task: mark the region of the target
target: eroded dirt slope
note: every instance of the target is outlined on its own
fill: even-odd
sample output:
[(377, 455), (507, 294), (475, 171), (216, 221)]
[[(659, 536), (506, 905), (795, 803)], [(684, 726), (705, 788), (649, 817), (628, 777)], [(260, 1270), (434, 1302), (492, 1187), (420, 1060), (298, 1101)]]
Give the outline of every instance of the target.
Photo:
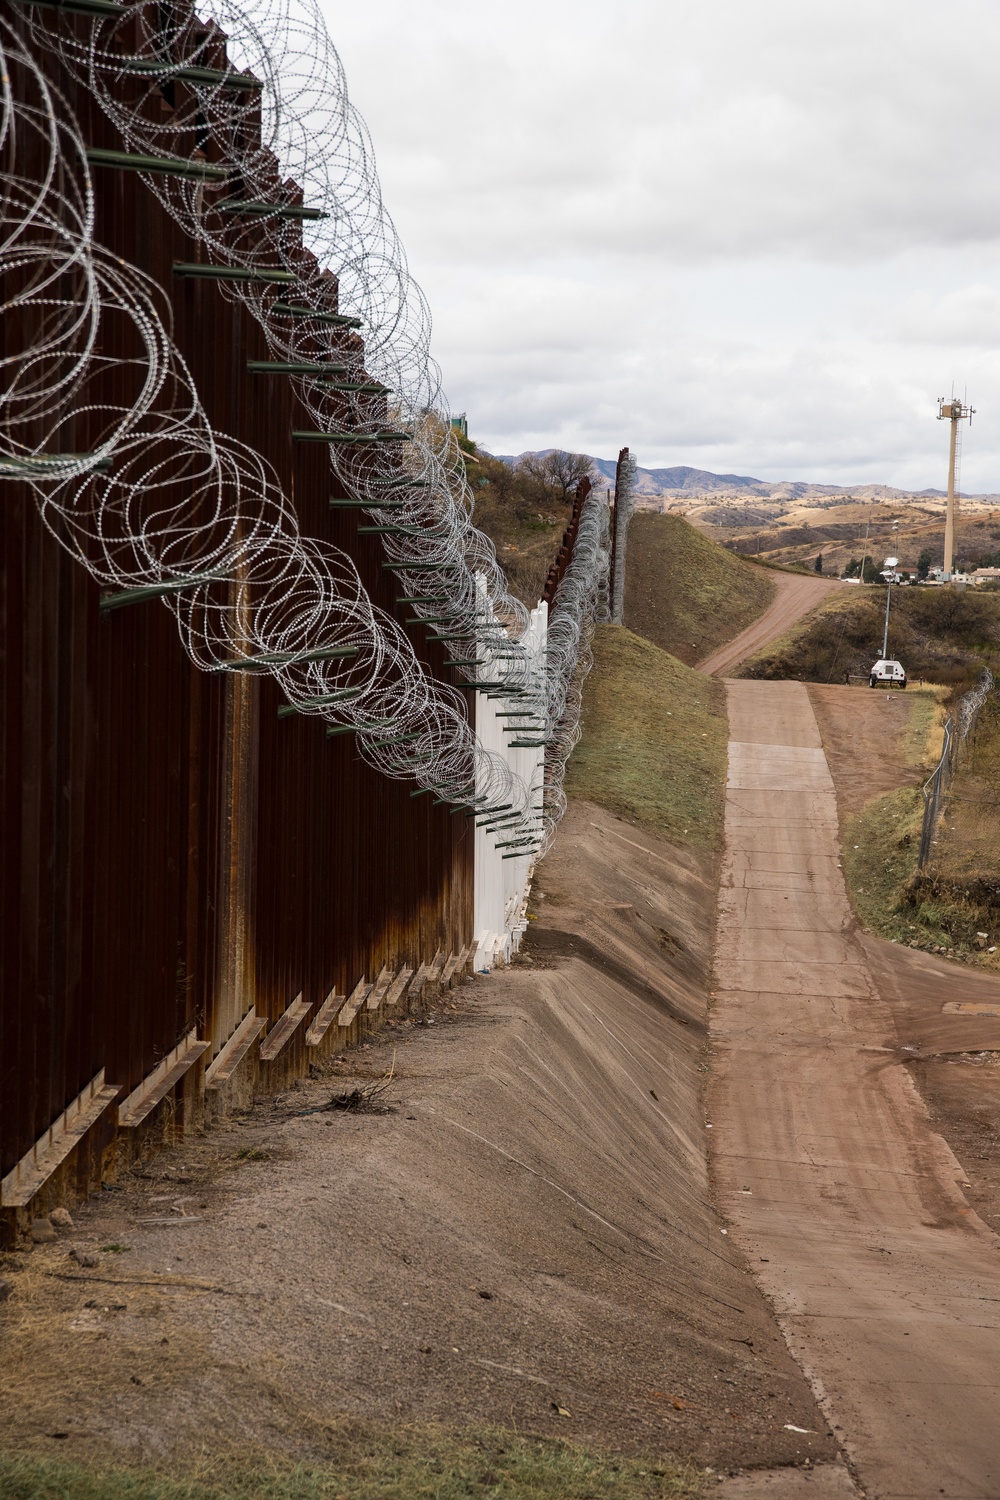
[[(377, 1044), (343, 1060), (341, 1076), (319, 1078), (154, 1161), (149, 1170), (77, 1215), (77, 1230), (23, 1255), (4, 1314), (8, 1333), (3, 1395), (10, 1445), (59, 1446), (64, 1457), (159, 1459), (192, 1447), (249, 1442), (315, 1458), (324, 1452), (324, 1424), (345, 1413), (392, 1423), (427, 1419), (508, 1425), (623, 1451), (692, 1453), (714, 1467), (797, 1462), (834, 1451), (813, 1398), (709, 1202), (702, 1085), (706, 970), (714, 904), (713, 864), (585, 804), (574, 804), (543, 875), (528, 962), (466, 985), (420, 1024), (397, 1025)], [(331, 1112), (331, 1094), (389, 1073), (386, 1115)], [(68, 1257), (69, 1249), (99, 1257), (90, 1267)]]

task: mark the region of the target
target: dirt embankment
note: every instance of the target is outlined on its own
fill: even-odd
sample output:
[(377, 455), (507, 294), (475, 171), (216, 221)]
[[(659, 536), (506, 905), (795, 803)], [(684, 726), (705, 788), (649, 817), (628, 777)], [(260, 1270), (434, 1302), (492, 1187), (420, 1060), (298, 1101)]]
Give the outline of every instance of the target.
[[(707, 970), (715, 894), (713, 857), (681, 850), (589, 804), (575, 803), (541, 875), (527, 956), (515, 969), (468, 983), (443, 1008), (342, 1060), (340, 1076), (319, 1078), (172, 1152), (79, 1213), (75, 1232), (24, 1254), (6, 1309), (5, 1443), (51, 1451), (56, 1432), (62, 1458), (150, 1462), (246, 1443), (317, 1462), (328, 1449), (330, 1424), (343, 1414), (389, 1426), (440, 1420), (454, 1427), (503, 1426), (620, 1452), (689, 1454), (717, 1469), (794, 1462), (832, 1450), (811, 1394), (710, 1204), (702, 1100)], [(382, 1115), (330, 1110), (331, 1094), (390, 1074)], [(68, 1249), (97, 1256), (96, 1266), (68, 1258)]]

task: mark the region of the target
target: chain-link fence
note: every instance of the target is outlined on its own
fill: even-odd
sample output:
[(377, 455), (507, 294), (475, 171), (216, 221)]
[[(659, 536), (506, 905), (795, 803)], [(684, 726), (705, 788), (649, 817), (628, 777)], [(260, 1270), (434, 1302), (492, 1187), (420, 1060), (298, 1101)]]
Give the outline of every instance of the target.
[(944, 741), (939, 762), (922, 788), (924, 810), (917, 870), (923, 871), (929, 858), (935, 827), (957, 763), (963, 748), (974, 728), (980, 712), (994, 684), (993, 674), (986, 668), (977, 687), (961, 698), (953, 715), (949, 716), (944, 728)]

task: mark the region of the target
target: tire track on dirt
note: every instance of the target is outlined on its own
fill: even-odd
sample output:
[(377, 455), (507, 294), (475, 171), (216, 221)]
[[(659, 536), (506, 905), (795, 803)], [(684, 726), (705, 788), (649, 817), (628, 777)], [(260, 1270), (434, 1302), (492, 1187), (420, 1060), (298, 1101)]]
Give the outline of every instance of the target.
[(785, 1334), (869, 1494), (893, 1500), (940, 1496), (993, 1500), (1000, 1494), (1000, 1365), (996, 1354), (1000, 1315), (1000, 1243), (971, 1210), (959, 1186), (965, 1174), (944, 1141), (934, 1131), (907, 1071), (885, 1046), (895, 1027), (855, 928), (840, 870), (834, 787), (806, 689), (799, 684), (734, 682), (728, 684), (731, 738), (712, 1032), (717, 1063), (712, 1095), (713, 1142), (720, 1203), (778, 1313)]
[(711, 676), (721, 677), (785, 632), (799, 619), (823, 602), (831, 590), (841, 586), (837, 580), (775, 572), (774, 579), (778, 592), (770, 606), (745, 630), (697, 664), (697, 670)]

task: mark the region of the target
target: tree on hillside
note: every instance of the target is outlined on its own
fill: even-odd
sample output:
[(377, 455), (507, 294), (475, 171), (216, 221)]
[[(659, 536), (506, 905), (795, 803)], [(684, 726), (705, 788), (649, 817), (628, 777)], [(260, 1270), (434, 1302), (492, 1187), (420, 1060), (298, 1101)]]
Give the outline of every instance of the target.
[(846, 566), (842, 576), (848, 578), (862, 576), (862, 582), (870, 583), (880, 579), (880, 573), (874, 561), (870, 556), (866, 556), (863, 561), (854, 557)]
[(818, 574), (822, 574), (823, 570), (823, 558), (822, 554), (818, 554), (815, 560), (814, 567), (814, 571)]
[(925, 580), (928, 576), (932, 561), (932, 552), (928, 549), (924, 549), (919, 555), (917, 562), (918, 579)]
[(590, 476), (590, 460), (584, 455), (554, 451), (546, 456), (546, 462), (553, 486), (559, 486), (560, 496), (565, 503), (581, 480)]
[(586, 456), (555, 450), (544, 455), (527, 454), (518, 464), (515, 471), (518, 478), (529, 492), (533, 492), (538, 504), (556, 502), (566, 504), (581, 479), (590, 475), (590, 463)]

